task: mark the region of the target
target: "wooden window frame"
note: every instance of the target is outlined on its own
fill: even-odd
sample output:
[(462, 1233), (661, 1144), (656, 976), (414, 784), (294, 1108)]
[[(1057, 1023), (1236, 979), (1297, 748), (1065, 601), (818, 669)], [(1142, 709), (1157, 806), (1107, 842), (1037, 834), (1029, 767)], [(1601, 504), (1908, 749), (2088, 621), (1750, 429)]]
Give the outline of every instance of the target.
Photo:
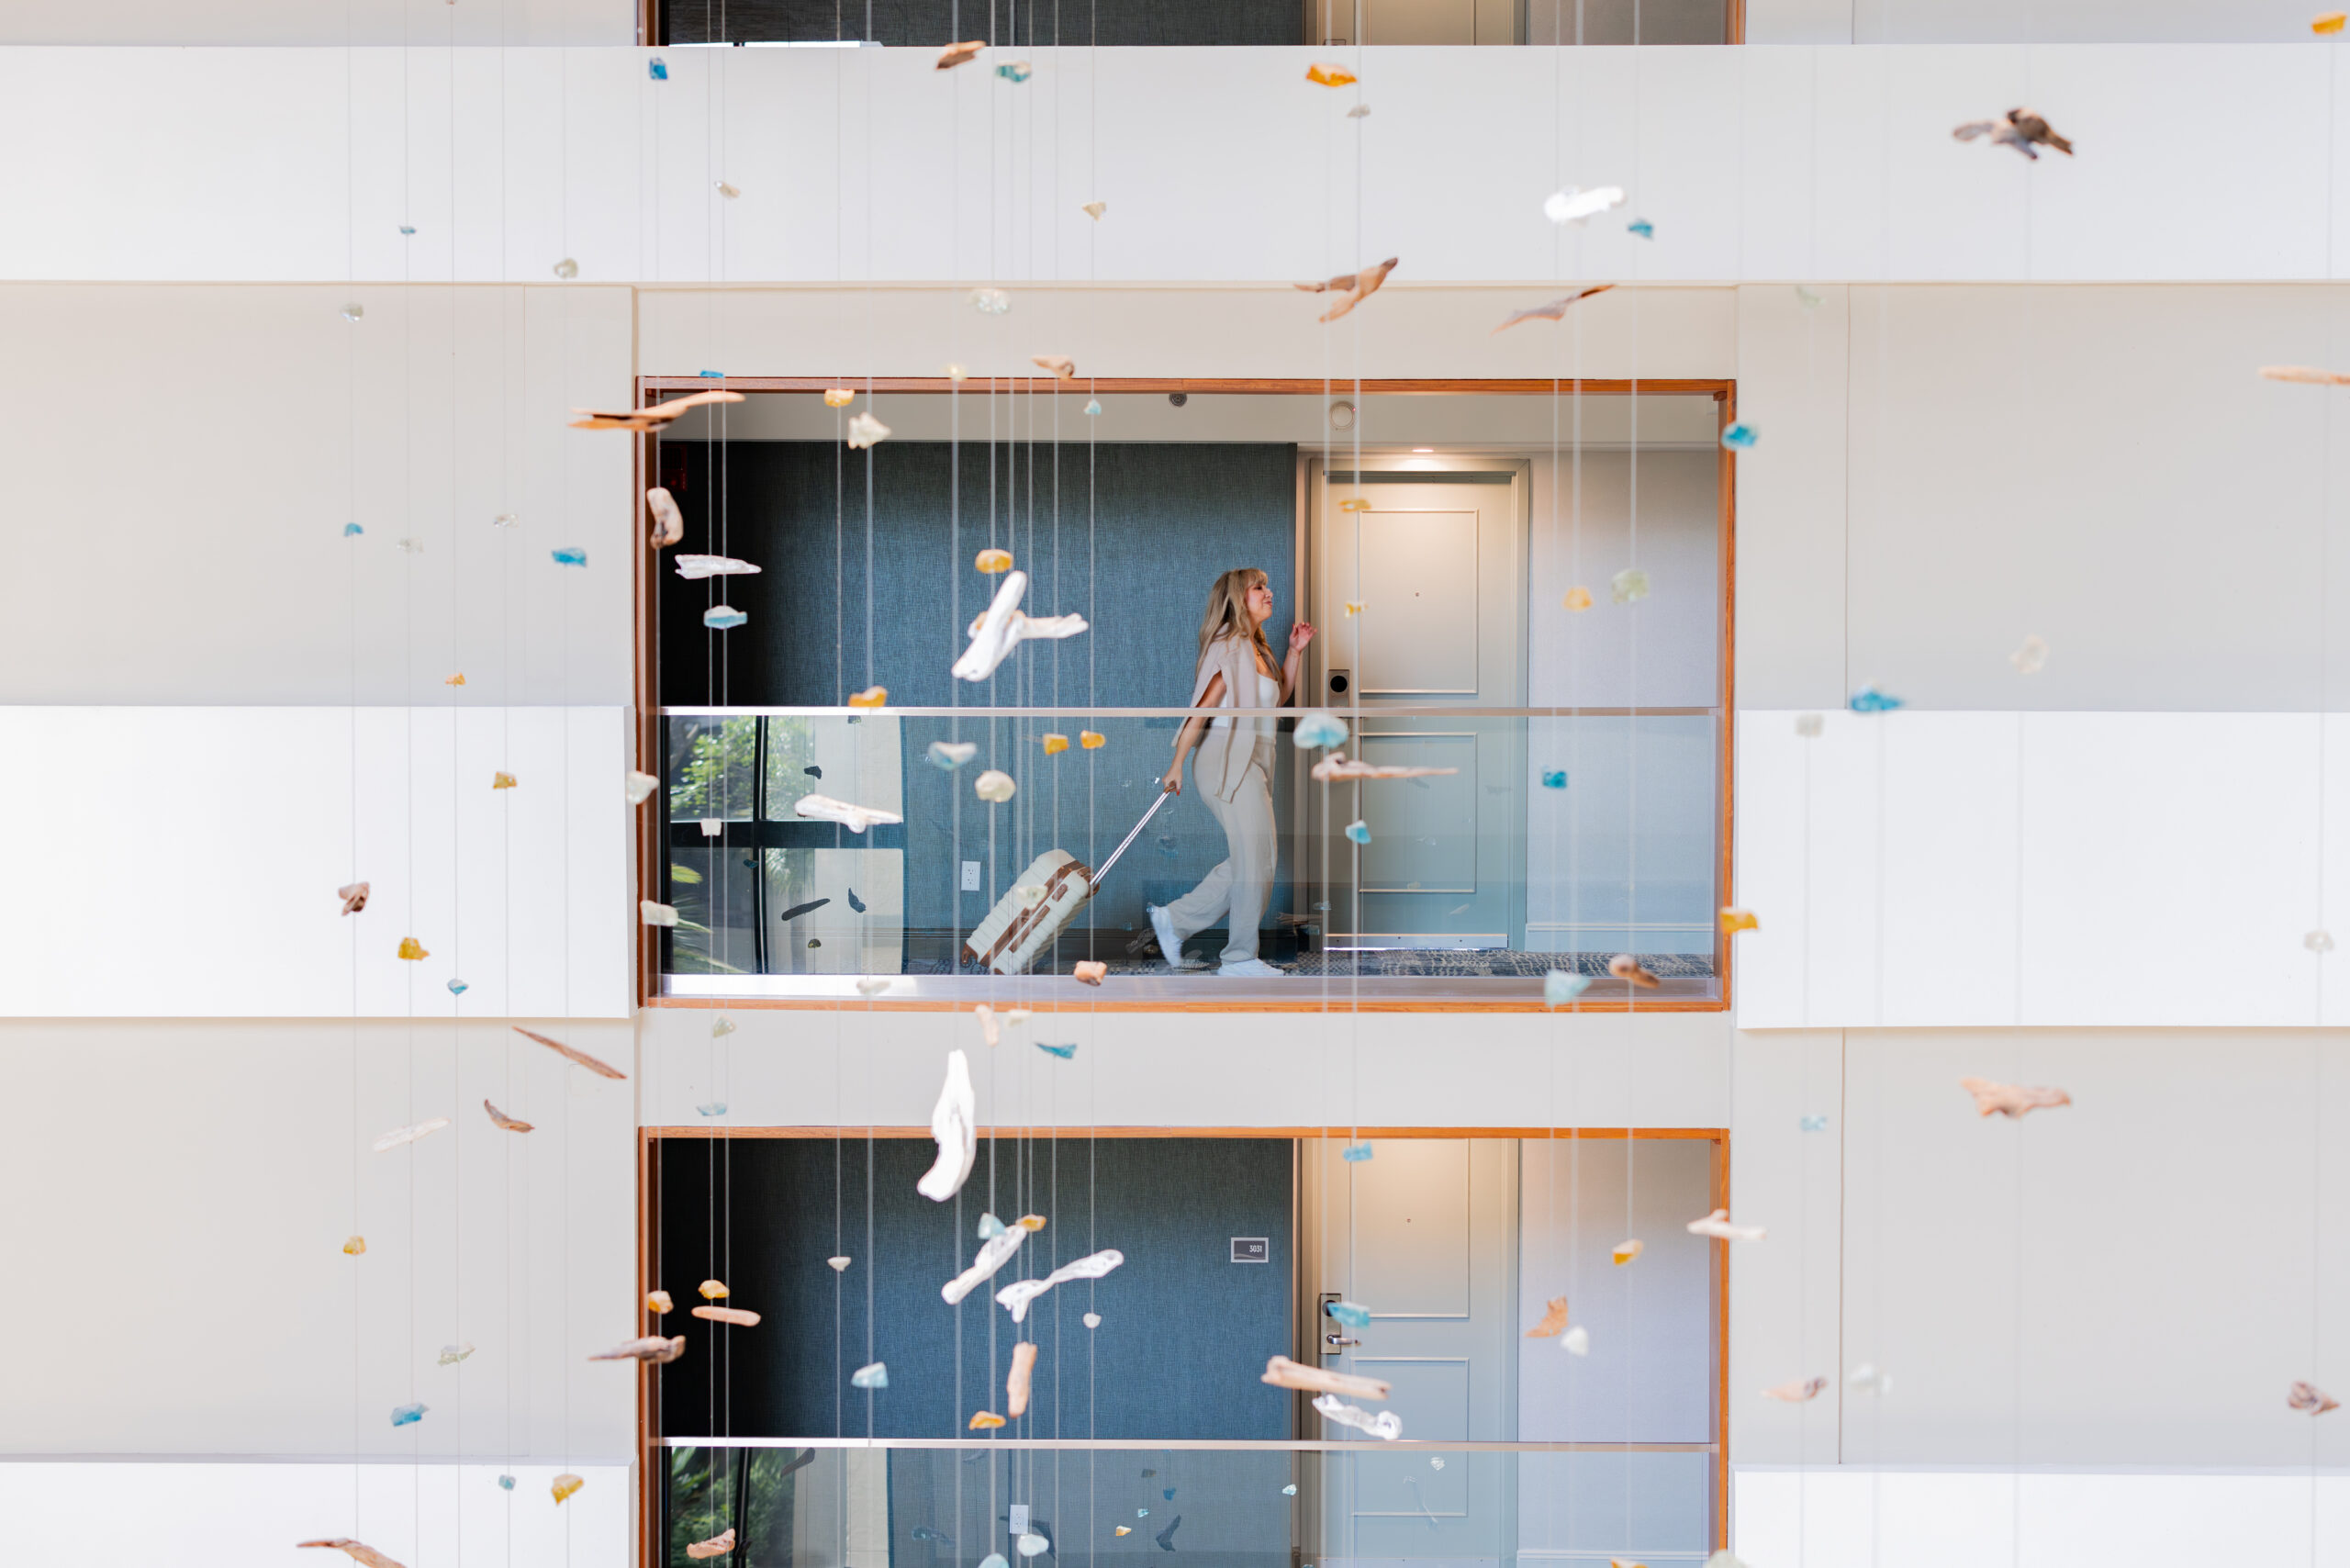
[[(1505, 1138), (1520, 1141), (1706, 1140), (1712, 1144), (1710, 1183), (1714, 1208), (1730, 1206), (1730, 1144), (1727, 1127), (1625, 1127), (1182, 1126), (1104, 1126), (1052, 1128), (1055, 1138), (1284, 1138), (1297, 1145), (1338, 1137), (1360, 1140)], [(637, 1235), (636, 1293), (641, 1333), (661, 1332), (660, 1325), (642, 1305), (654, 1285), (654, 1216), (659, 1210), (657, 1145), (661, 1140), (847, 1138), (930, 1139), (929, 1127), (793, 1126), (730, 1128), (703, 1126), (640, 1126), (637, 1130)], [(1714, 1324), (1712, 1550), (1729, 1549), (1729, 1242), (1716, 1239), (1708, 1249)], [(655, 1467), (664, 1462), (655, 1370), (640, 1361), (636, 1368), (639, 1479), (640, 1564), (666, 1563), (666, 1545), (657, 1511), (659, 1490)], [(986, 1137), (1030, 1136), (1035, 1128), (990, 1128)], [(1293, 1306), (1313, 1285), (1300, 1273), (1292, 1278)], [(1304, 1260), (1292, 1257), (1292, 1269), (1304, 1270)]]
[[(1415, 378), (1333, 382), (1295, 378), (1087, 378), (1091, 394), (1222, 394), (1371, 397), (1383, 395), (1625, 396), (1709, 396), (1717, 402), (1717, 430), (1726, 431), (1738, 417), (1735, 378), (1579, 379)], [(1719, 585), (1717, 887), (1722, 907), (1734, 907), (1736, 453), (1724, 446), (1718, 454), (1718, 571)], [(1201, 1012), (1528, 1013), (1549, 1011), (1539, 999), (1222, 1002), (1086, 1000), (1087, 1012)], [(657, 554), (633, 550), (637, 751), (640, 765), (666, 755), (655, 673), (658, 635)], [(645, 407), (672, 393), (723, 389), (748, 393), (812, 393), (841, 384), (836, 377), (640, 375), (634, 406)], [(1718, 994), (1711, 998), (1580, 1002), (1583, 1013), (1718, 1013), (1731, 1009), (1733, 946), (1716, 925), (1713, 958)], [(1012, 393), (1055, 386), (1048, 376), (974, 377), (957, 383), (943, 377), (879, 376), (850, 381), (859, 392), (886, 394)], [(728, 1000), (731, 1008), (929, 1012), (958, 1010), (964, 1003), (942, 999), (867, 1000), (761, 998)], [(707, 999), (659, 995), (659, 933), (637, 922), (634, 960), (638, 1007), (708, 1006)], [(660, 802), (652, 797), (636, 808), (637, 882), (640, 898), (660, 885), (661, 859), (669, 846), (658, 831)], [(650, 527), (641, 497), (648, 480), (651, 433), (634, 439), (632, 478), (638, 527)]]

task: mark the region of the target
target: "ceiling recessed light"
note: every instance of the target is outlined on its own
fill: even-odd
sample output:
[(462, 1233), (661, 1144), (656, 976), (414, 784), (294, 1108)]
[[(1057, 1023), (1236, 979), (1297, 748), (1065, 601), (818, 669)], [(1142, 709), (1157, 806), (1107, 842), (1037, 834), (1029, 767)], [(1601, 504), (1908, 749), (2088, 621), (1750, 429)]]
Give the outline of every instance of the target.
[(1432, 454), (1434, 448), (1419, 447), (1412, 449), (1415, 454)]

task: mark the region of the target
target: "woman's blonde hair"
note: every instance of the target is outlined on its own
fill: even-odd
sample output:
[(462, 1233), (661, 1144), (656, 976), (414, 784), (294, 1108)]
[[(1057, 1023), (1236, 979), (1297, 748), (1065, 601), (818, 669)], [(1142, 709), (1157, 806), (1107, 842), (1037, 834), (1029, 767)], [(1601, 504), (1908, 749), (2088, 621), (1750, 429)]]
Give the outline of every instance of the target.
[(1245, 596), (1259, 584), (1269, 584), (1268, 575), (1260, 568), (1235, 568), (1221, 575), (1212, 587), (1199, 633), (1199, 658), (1204, 660), (1211, 644), (1225, 635), (1239, 634), (1248, 637), (1262, 655), (1267, 667), (1281, 668), (1265, 640), (1261, 626), (1252, 626), (1246, 610)]

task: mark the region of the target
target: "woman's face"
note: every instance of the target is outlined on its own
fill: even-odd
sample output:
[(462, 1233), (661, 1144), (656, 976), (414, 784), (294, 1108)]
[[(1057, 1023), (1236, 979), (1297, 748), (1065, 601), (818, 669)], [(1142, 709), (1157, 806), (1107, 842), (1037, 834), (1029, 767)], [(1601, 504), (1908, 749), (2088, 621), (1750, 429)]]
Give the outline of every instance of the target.
[(1268, 582), (1260, 577), (1245, 592), (1244, 602), (1253, 625), (1260, 626), (1269, 620), (1273, 610), (1273, 598)]

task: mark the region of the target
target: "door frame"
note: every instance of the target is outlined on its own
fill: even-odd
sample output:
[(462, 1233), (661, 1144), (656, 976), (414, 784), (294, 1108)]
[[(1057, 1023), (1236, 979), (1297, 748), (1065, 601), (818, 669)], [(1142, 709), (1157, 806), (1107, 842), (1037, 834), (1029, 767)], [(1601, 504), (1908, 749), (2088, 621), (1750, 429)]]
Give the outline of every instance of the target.
[[(1293, 1135), (1296, 1145), (1292, 1195), (1303, 1204), (1309, 1142), (1335, 1137), (1363, 1141), (1433, 1138), (1456, 1139), (1505, 1138), (1519, 1142), (1572, 1140), (1704, 1140), (1712, 1144), (1710, 1189), (1714, 1207), (1728, 1209), (1730, 1204), (1730, 1157), (1729, 1129), (1698, 1127), (1566, 1127), (1555, 1126), (1455, 1128), (1366, 1126), (1341, 1128), (1261, 1129), (1257, 1136)], [(1729, 1339), (1728, 1242), (1715, 1239), (1710, 1246), (1709, 1282), (1713, 1325), (1712, 1500), (1711, 1544), (1714, 1551), (1729, 1550)], [(1292, 1358), (1308, 1365), (1319, 1365), (1317, 1279), (1302, 1243), (1292, 1247), (1294, 1338)], [(1311, 1395), (1296, 1394), (1296, 1430), (1310, 1430)], [(1240, 1129), (1153, 1130), (1153, 1136), (1235, 1136)], [(1302, 1211), (1292, 1215), (1292, 1236), (1305, 1237), (1308, 1217)], [(1317, 1507), (1301, 1509), (1301, 1518), (1318, 1530), (1321, 1515)], [(1612, 1452), (1625, 1445), (1593, 1445)], [(1305, 1561), (1322, 1562), (1317, 1540), (1315, 1554)]]
[[(1530, 678), (1530, 557), (1532, 525), (1532, 456), (1508, 454), (1434, 454), (1441, 468), (1427, 469), (1412, 466), (1422, 459), (1416, 454), (1390, 451), (1346, 455), (1346, 474), (1395, 474), (1438, 485), (1459, 474), (1509, 474), (1514, 498), (1515, 634), (1510, 661), (1514, 688), (1496, 707), (1505, 711), (1524, 708)], [(1315, 588), (1323, 567), (1315, 533), (1331, 523), (1315, 504), (1315, 491), (1329, 492), (1338, 470), (1333, 454), (1299, 449), (1298, 457), (1300, 496), (1298, 617), (1311, 621)], [(1336, 644), (1319, 638), (1307, 649), (1304, 678), (1317, 699), (1327, 699), (1328, 655)], [(1315, 823), (1317, 797), (1306, 769), (1292, 769), (1292, 823)], [(1527, 861), (1528, 807), (1521, 790), (1503, 860), (1507, 866), (1523, 867)], [(1524, 943), (1528, 892), (1522, 875), (1510, 887), (1505, 919), (1513, 947)], [(1377, 711), (1362, 706), (1359, 690), (1328, 704), (1362, 719)], [(1300, 843), (1331, 854), (1329, 823)], [(1360, 928), (1362, 888), (1349, 880), (1356, 909), (1354, 923)], [(1322, 926), (1325, 940), (1336, 933), (1336, 912)], [(1445, 703), (1442, 696), (1420, 699), (1424, 702)], [(1320, 885), (1326, 890), (1332, 881), (1326, 871)], [(1300, 908), (1290, 913), (1303, 916), (1313, 912)]]

